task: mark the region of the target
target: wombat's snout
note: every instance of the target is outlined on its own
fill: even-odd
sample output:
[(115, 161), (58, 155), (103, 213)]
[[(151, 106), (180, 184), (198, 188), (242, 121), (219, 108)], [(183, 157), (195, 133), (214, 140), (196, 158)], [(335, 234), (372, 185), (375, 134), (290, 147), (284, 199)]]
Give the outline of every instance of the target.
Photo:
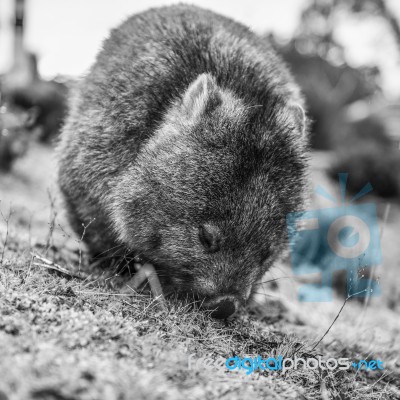
[(203, 307), (211, 312), (211, 317), (219, 319), (223, 319), (227, 318), (235, 313), (238, 307), (238, 301), (234, 297), (230, 296), (223, 296), (213, 299), (204, 304)]

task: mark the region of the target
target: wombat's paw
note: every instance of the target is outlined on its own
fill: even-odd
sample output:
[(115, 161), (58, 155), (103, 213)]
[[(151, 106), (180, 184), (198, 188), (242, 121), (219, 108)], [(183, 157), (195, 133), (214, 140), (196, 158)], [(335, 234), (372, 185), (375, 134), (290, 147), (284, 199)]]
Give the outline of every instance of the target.
[(142, 286), (145, 290), (147, 282), (152, 294), (157, 300), (162, 307), (165, 307), (165, 300), (160, 282), (155, 269), (153, 265), (149, 263), (142, 265), (136, 262), (134, 265), (136, 272), (134, 276), (120, 289), (120, 294), (131, 294), (135, 292), (143, 293), (142, 289), (141, 291)]

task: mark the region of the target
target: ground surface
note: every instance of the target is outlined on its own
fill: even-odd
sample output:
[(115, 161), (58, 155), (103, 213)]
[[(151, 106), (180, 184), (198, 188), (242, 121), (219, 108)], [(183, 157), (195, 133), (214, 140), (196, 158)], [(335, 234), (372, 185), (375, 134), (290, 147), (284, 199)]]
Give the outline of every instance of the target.
[[(35, 254), (68, 268), (77, 269), (86, 263), (81, 243), (73, 236), (64, 220), (52, 180), (54, 169), (53, 151), (49, 148), (34, 146), (26, 158), (18, 161), (11, 175), (0, 175), (0, 207), (4, 218), (0, 218), (0, 399), (240, 399), (400, 399), (400, 294), (399, 206), (392, 205), (385, 228), (382, 243), (385, 261), (377, 272), (381, 279), (382, 296), (371, 301), (365, 309), (363, 303), (349, 299), (327, 336), (323, 337), (343, 305), (344, 299), (337, 296), (334, 301), (326, 303), (301, 303), (297, 301), (296, 292), (298, 285), (285, 263), (278, 265), (265, 277), (266, 281), (279, 278), (277, 289), (269, 283), (260, 286), (259, 294), (251, 307), (230, 322), (217, 321), (172, 301), (164, 311), (150, 298), (144, 295), (120, 296), (101, 281), (72, 278), (38, 265)], [(299, 368), (285, 372), (255, 372), (246, 376), (244, 372), (229, 372), (221, 367), (195, 368), (192, 363), (202, 357), (215, 358), (247, 354), (290, 357), (346, 357), (351, 360), (380, 359), (385, 367), (379, 371), (350, 370), (346, 371)], [(322, 180), (324, 185), (333, 185), (316, 169), (313, 180)], [(386, 204), (380, 203), (377, 208), (383, 216)], [(9, 218), (10, 203), (13, 211)]]

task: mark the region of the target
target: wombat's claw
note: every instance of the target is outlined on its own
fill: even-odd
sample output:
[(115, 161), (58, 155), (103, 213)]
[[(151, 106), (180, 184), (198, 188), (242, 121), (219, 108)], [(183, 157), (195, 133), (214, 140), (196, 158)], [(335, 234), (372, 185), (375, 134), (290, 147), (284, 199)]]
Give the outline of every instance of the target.
[(133, 277), (121, 288), (120, 293), (125, 294), (130, 294), (134, 291), (137, 291), (139, 287), (143, 284), (145, 280), (148, 280), (152, 294), (158, 301), (161, 306), (165, 309), (165, 300), (160, 282), (157, 275), (156, 271), (153, 265), (149, 263), (142, 265), (138, 263), (135, 263), (134, 266), (137, 271)]

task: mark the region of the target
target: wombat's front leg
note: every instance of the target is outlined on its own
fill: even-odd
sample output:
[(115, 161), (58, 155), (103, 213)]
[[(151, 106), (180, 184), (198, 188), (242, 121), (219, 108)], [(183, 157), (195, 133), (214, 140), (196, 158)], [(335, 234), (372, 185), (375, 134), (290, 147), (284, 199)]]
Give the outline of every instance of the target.
[(156, 271), (153, 265), (149, 263), (142, 265), (139, 263), (135, 263), (134, 267), (137, 272), (135, 274), (120, 290), (120, 294), (130, 294), (134, 291), (137, 291), (142, 284), (147, 280), (148, 280), (152, 294), (157, 300), (162, 308), (165, 308), (165, 300), (160, 282), (157, 275)]

